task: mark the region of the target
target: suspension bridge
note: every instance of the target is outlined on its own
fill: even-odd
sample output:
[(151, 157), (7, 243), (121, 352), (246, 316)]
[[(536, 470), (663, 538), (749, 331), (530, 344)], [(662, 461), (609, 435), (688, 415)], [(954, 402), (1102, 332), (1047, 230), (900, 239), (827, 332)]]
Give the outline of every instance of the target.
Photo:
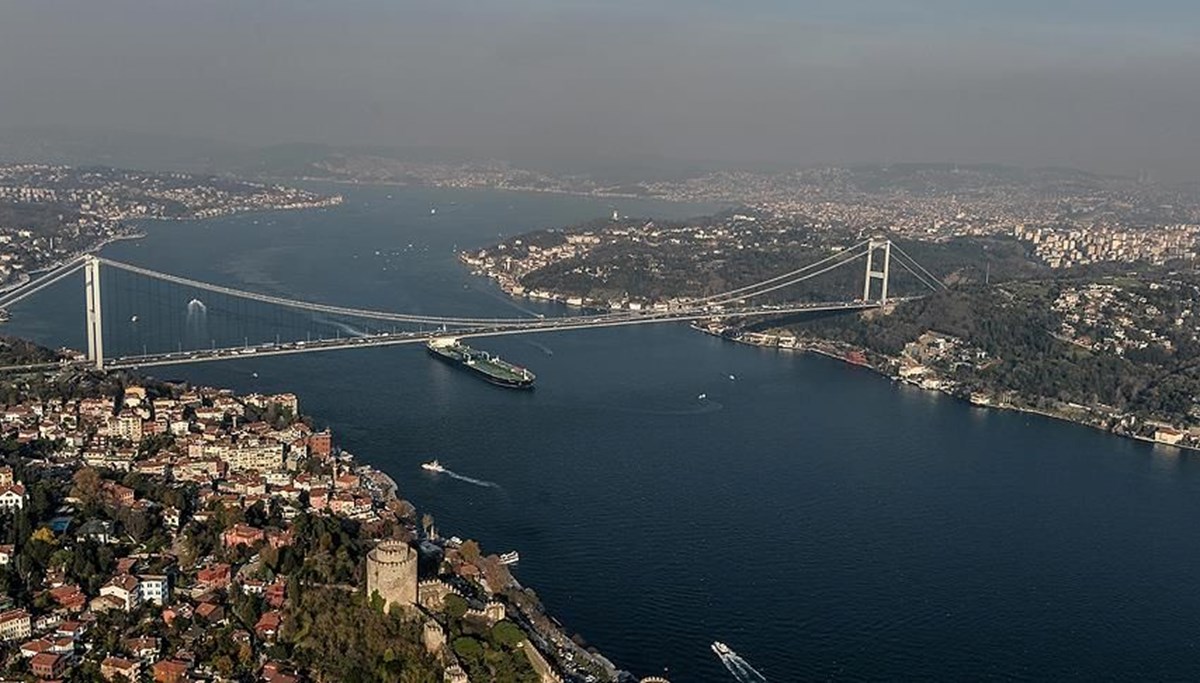
[[(209, 283), (92, 255), (83, 255), (0, 295), (0, 310), (6, 310), (83, 270), (87, 350), (85, 360), (1, 368), (7, 370), (68, 365), (91, 366), (100, 370), (135, 368), (420, 343), (439, 337), (472, 338), (719, 319), (745, 319), (788, 316), (805, 313), (864, 310), (918, 298), (944, 285), (888, 238), (871, 238), (781, 275), (708, 296), (688, 299), (642, 311), (624, 310), (605, 313), (514, 318), (459, 317), (384, 311), (299, 300)], [(861, 295), (846, 300), (779, 302), (780, 292), (811, 279), (865, 261)], [(923, 288), (920, 294), (896, 297), (889, 291), (894, 263)], [(120, 292), (139, 294), (159, 301), (122, 307), (111, 301), (114, 279)], [(211, 325), (210, 316), (222, 315), (240, 326), (236, 331)], [(247, 320), (273, 317), (272, 325), (258, 325), (252, 343)], [(337, 331), (333, 336), (313, 335), (314, 322)], [(168, 312), (180, 320), (164, 324)], [(151, 334), (154, 324), (168, 328)], [(185, 305), (179, 292), (191, 294)], [(140, 324), (143, 315), (154, 320)]]

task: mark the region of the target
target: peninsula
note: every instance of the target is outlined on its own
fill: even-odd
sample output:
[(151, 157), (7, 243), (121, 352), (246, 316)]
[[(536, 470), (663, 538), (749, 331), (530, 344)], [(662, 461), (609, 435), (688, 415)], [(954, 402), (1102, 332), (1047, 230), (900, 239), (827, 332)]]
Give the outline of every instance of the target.
[[(389, 681), (440, 682), (636, 681), (599, 655), (578, 645), (513, 576), (502, 557), (484, 553), (477, 542), (441, 535), (432, 520), (403, 499), (403, 483), (359, 461), (302, 412), (295, 394), (238, 394), (230, 390), (162, 382), (127, 374), (72, 371), (4, 377), (6, 404), (0, 416), (0, 576), (7, 587), (0, 601), (0, 652), (6, 677), (135, 680)], [(0, 360), (11, 364), (43, 359), (49, 352), (16, 339), (0, 342)]]
[[(1200, 447), (1200, 286), (1195, 270), (1198, 231), (1195, 199), (1173, 206), (1192, 222), (1170, 223), (1180, 216), (1150, 218), (1155, 208), (1136, 202), (1121, 205), (1098, 185), (1088, 189), (1095, 201), (1113, 201), (1107, 227), (1065, 232), (1035, 223), (974, 225), (961, 213), (955, 220), (880, 225), (881, 231), (933, 272), (948, 289), (935, 295), (859, 314), (816, 319), (704, 321), (700, 329), (730, 339), (765, 346), (816, 351), (873, 368), (896, 379), (963, 398), (976, 404), (1035, 412), (1092, 426), (1112, 433), (1182, 447)], [(506, 293), (590, 309), (631, 311), (658, 310), (779, 275), (861, 240), (866, 224), (853, 228), (812, 213), (790, 213), (757, 206), (676, 222), (619, 216), (560, 229), (537, 230), (459, 256), (474, 272), (493, 279)], [(777, 301), (845, 299), (863, 287), (861, 269), (832, 274), (769, 294)], [(891, 292), (894, 297), (923, 293), (915, 279), (894, 271)], [(906, 198), (928, 209), (937, 206), (936, 191), (906, 194)]]

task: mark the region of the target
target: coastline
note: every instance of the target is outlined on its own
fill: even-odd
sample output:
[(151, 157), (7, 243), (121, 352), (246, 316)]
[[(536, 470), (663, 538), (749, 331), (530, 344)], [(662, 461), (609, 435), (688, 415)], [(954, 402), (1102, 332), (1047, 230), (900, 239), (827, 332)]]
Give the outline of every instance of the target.
[[(1142, 442), (1158, 447), (1183, 451), (1200, 452), (1200, 446), (1167, 443), (1142, 435), (1119, 432), (1107, 427), (1059, 413), (1030, 406), (1024, 406), (1008, 403), (980, 402), (948, 389), (922, 386), (919, 382), (892, 374), (868, 362), (857, 362), (833, 350), (819, 347), (818, 343), (832, 344), (829, 340), (810, 340), (808, 344), (799, 344), (794, 347), (787, 347), (757, 343), (748, 340), (716, 333), (691, 325), (692, 329), (731, 342), (753, 347), (815, 354), (853, 366), (863, 368), (894, 382), (899, 382), (915, 388), (944, 395), (967, 404), (974, 408), (999, 410), (1038, 416), (1085, 427), (1113, 436)], [(847, 346), (846, 352), (856, 352), (865, 356), (866, 350)]]
[[(1085, 427), (1114, 436), (1139, 441), (1156, 446), (1186, 451), (1200, 452), (1200, 444), (1170, 443), (1139, 434), (1117, 431), (1111, 427), (1044, 409), (1005, 402), (994, 402), (990, 399), (981, 400), (954, 390), (958, 387), (926, 386), (921, 382), (894, 374), (868, 360), (868, 354), (875, 355), (867, 350), (832, 340), (805, 338), (789, 338), (788, 342), (774, 335), (762, 334), (754, 340), (738, 335), (726, 334), (724, 329), (710, 329), (693, 322), (689, 327), (696, 331), (728, 341), (754, 347), (814, 353), (854, 366), (862, 367), (891, 380), (924, 390), (933, 391), (964, 402), (976, 408), (988, 408), (1040, 416)], [(547, 292), (548, 296), (535, 297), (527, 293), (514, 293), (496, 273), (476, 269), (471, 272), (498, 285), (500, 290), (512, 298), (531, 298), (561, 303), (570, 307), (591, 310), (588, 305), (578, 306), (567, 302), (569, 298), (559, 292)], [(468, 266), (472, 266), (459, 253), (459, 261)], [(888, 362), (897, 363), (898, 359), (887, 357)], [(1087, 410), (1095, 407), (1082, 406)]]
[[(85, 255), (99, 252), (106, 246), (115, 242), (137, 240), (146, 237), (146, 231), (135, 229), (129, 231), (110, 235), (83, 249), (72, 253), (45, 265), (23, 272), (16, 281), (0, 286), (0, 295), (19, 289), (29, 283), (36, 274), (52, 271)], [(300, 205), (286, 205), (282, 206), (241, 209), (233, 209), (205, 215), (179, 217), (149, 216), (118, 220), (141, 221), (170, 222), (196, 221), (227, 216), (274, 211), (285, 211), (308, 210), (340, 205), (345, 199), (340, 195), (335, 195), (319, 201)]]
[(0, 286), (0, 295), (20, 288), (32, 280), (32, 275), (52, 271), (86, 254), (97, 252), (107, 245), (119, 241), (143, 239), (147, 235), (141, 231), (114, 235), (104, 238), (94, 245), (46, 265), (26, 271), (16, 282)]
[[(540, 666), (558, 681), (586, 681), (588, 673), (602, 672), (606, 680), (615, 683), (628, 675), (600, 652), (586, 649), (575, 642), (563, 624), (547, 610), (534, 591), (506, 572), (510, 583), (496, 594), (503, 597), (511, 610), (509, 617), (519, 624), (527, 637), (525, 643), (526, 655), (538, 671)], [(394, 510), (415, 518), (419, 510), (399, 495), (400, 487), (395, 478), (382, 469), (360, 461), (354, 454), (344, 450), (335, 450), (335, 458), (340, 465), (370, 484), (365, 487), (384, 509)], [(435, 534), (424, 539), (440, 542)]]
[(259, 179), (268, 182), (294, 182), (325, 183), (335, 185), (450, 190), (485, 190), (521, 193), (531, 193), (602, 199), (615, 199), (653, 201), (658, 201), (675, 204), (709, 204), (722, 207), (747, 206), (748, 202), (739, 202), (729, 198), (705, 198), (675, 197), (663, 195), (577, 190), (552, 188), (493, 185), (474, 185), (466, 186), (431, 184), (381, 180), (359, 181), (361, 180), (302, 176), (289, 177), (283, 176), (264, 176)]

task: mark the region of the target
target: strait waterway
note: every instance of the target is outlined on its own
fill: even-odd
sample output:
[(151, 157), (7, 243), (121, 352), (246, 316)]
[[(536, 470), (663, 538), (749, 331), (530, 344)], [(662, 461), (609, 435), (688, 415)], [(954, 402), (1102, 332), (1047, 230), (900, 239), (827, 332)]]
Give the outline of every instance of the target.
[[(443, 533), (477, 537), (488, 551), (520, 550), (519, 579), (539, 593), (549, 610), (621, 666), (643, 676), (666, 672), (677, 682), (733, 680), (708, 646), (724, 640), (771, 681), (930, 679), (1194, 679), (1200, 676), (1200, 532), (1200, 463), (1191, 456), (1047, 419), (979, 409), (826, 359), (733, 345), (672, 325), (481, 340), (478, 344), (538, 373), (536, 392), (505, 391), (429, 358), (420, 347), (370, 349), (157, 369), (157, 375), (251, 391), (296, 391), (304, 411), (333, 427), (339, 444), (394, 476), (404, 496), (434, 515)], [(452, 249), (485, 245), (502, 235), (621, 213), (675, 217), (697, 213), (701, 207), (502, 192), (341, 187), (348, 199), (340, 208), (149, 225), (147, 239), (108, 245), (105, 256), (223, 284), (339, 304), (441, 314), (520, 315), (529, 303), (510, 301), (458, 265)], [(82, 343), (82, 285), (72, 279), (16, 310), (7, 330), (56, 345)], [(455, 472), (495, 487), (422, 472), (419, 463), (435, 457)]]

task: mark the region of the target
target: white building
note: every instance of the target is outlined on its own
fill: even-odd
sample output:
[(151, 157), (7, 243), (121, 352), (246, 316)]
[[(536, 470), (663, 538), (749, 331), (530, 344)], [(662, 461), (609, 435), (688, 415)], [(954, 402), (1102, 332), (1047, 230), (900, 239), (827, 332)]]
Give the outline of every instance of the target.
[(24, 508), (28, 498), (26, 490), (24, 485), (18, 482), (6, 486), (0, 487), (0, 509), (9, 510), (19, 510)]
[(15, 609), (0, 613), (0, 639), (9, 640), (19, 640), (29, 638), (32, 632), (32, 622), (30, 613), (23, 609)]
[(142, 603), (142, 597), (138, 578), (128, 574), (115, 577), (102, 587), (100, 591), (101, 597), (112, 596), (123, 603), (125, 611), (132, 611), (138, 608)]
[(171, 594), (170, 577), (165, 575), (143, 575), (138, 577), (140, 595), (143, 602), (162, 606), (170, 601)]
[(224, 458), (231, 470), (268, 472), (280, 469), (283, 465), (284, 455), (284, 448), (282, 443), (264, 441), (256, 443), (240, 444)]

